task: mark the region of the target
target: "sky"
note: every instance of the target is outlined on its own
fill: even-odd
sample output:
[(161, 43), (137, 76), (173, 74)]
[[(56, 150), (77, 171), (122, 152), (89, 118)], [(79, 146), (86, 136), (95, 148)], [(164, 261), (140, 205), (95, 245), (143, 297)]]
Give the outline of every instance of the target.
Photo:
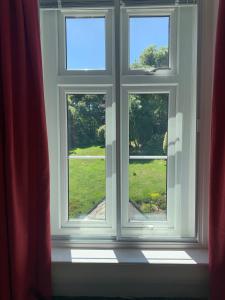
[[(84, 69), (105, 70), (105, 20), (102, 16), (101, 18), (66, 18), (66, 25), (67, 49), (67, 70), (82, 70)], [(168, 41), (169, 17), (130, 17), (130, 62), (131, 64), (138, 59), (143, 50), (150, 45), (156, 45), (157, 47), (168, 46)]]

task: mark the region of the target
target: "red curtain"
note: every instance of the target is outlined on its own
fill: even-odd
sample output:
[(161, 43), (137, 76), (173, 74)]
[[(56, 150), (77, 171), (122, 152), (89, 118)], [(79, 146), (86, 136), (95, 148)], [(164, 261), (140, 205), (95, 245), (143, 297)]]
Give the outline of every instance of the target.
[(211, 158), (211, 177), (210, 200), (210, 205), (209, 250), (211, 294), (211, 300), (221, 300), (225, 299), (225, 1), (221, 0), (219, 10), (217, 36), (215, 70), (214, 81), (214, 90), (212, 112), (212, 135)]
[(0, 0), (0, 300), (21, 300), (50, 299), (51, 282), (50, 237), (49, 202), (49, 171), (46, 126), (43, 93), (38, 6), (37, 0)]

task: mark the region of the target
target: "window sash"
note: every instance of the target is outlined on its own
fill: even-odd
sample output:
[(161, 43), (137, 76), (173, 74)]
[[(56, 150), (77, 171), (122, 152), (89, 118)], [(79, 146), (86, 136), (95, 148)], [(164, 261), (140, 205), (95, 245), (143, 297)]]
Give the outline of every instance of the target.
[[(59, 103), (60, 101), (60, 131), (61, 159), (61, 226), (65, 228), (75, 227), (84, 228), (102, 228), (106, 227), (111, 228), (113, 227), (112, 211), (113, 211), (112, 205), (113, 191), (113, 181), (112, 177), (113, 159), (112, 143), (113, 139), (113, 130), (110, 129), (113, 128), (112, 120), (113, 116), (112, 101), (112, 94), (111, 89), (107, 89), (99, 87), (86, 87), (82, 89), (81, 88), (67, 87), (61, 87), (59, 93), (60, 91)], [(68, 94), (102, 94), (106, 95), (106, 109), (105, 113), (106, 125), (106, 138), (105, 142), (106, 146), (105, 150), (106, 172), (106, 219), (101, 221), (96, 220), (68, 219), (69, 204), (68, 197), (68, 159), (70, 159), (68, 155), (68, 145), (67, 138), (68, 134), (67, 129), (67, 102), (66, 104)], [(86, 157), (82, 157), (83, 159)], [(96, 230), (96, 234), (98, 233)]]
[[(101, 75), (103, 76), (112, 74), (112, 63), (113, 65), (112, 57), (113, 49), (112, 51), (113, 46), (112, 23), (112, 10), (108, 9), (89, 10), (85, 9), (86, 10), (67, 11), (63, 11), (58, 13), (58, 29), (59, 33), (58, 37), (59, 41), (58, 43), (59, 47), (59, 74), (68, 76), (77, 75), (85, 75), (86, 78), (88, 74), (89, 75)], [(76, 18), (76, 17), (80, 18), (85, 17), (105, 17), (105, 70), (67, 70), (66, 66), (67, 64), (66, 36), (66, 18)]]
[[(163, 9), (143, 9), (145, 10), (139, 8), (135, 9), (128, 9), (124, 8), (122, 11), (122, 21), (121, 19), (122, 27), (122, 33), (123, 37), (124, 45), (122, 49), (122, 75), (150, 75), (169, 76), (174, 76), (177, 72), (177, 14), (177, 10), (173, 8)], [(129, 37), (130, 32), (129, 25), (129, 18), (133, 16), (143, 16), (147, 17), (168, 16), (169, 18), (169, 50), (169, 65), (168, 69), (162, 70), (157, 70), (153, 72), (149, 72), (146, 70), (140, 70), (130, 69), (129, 62), (130, 64)]]
[[(122, 231), (123, 235), (130, 235), (130, 236), (143, 234), (143, 228), (148, 232), (144, 235), (149, 235), (147, 228), (151, 228), (151, 232), (156, 231), (158, 235), (166, 231), (172, 235), (178, 232), (176, 225), (176, 217), (175, 210), (177, 198), (175, 196), (175, 188), (168, 188), (172, 186), (175, 187), (175, 169), (179, 166), (176, 166), (175, 160), (170, 158), (175, 157), (175, 151), (174, 147), (168, 147), (167, 161), (167, 221), (138, 221), (137, 220), (130, 222), (128, 209), (129, 201), (129, 176), (128, 172), (129, 164), (129, 117), (128, 100), (129, 94), (159, 94), (161, 93), (169, 95), (168, 112), (168, 145), (173, 143), (176, 137), (176, 123), (173, 117), (176, 113), (176, 87), (147, 87), (134, 86), (130, 87), (124, 87), (122, 91), (121, 112), (121, 139), (120, 139), (122, 158), (122, 168), (121, 166), (122, 178)], [(133, 232), (132, 234), (131, 228), (133, 228)]]
[[(139, 86), (139, 91), (144, 90), (148, 87), (156, 90), (159, 88), (174, 87), (176, 95), (176, 116), (174, 125), (176, 128), (176, 135), (173, 140), (176, 141), (177, 155), (172, 157), (176, 160), (173, 171), (174, 177), (174, 193), (176, 201), (174, 212), (174, 221), (172, 227), (169, 226), (163, 227), (163, 223), (157, 227), (149, 223), (151, 231), (146, 228), (137, 226), (130, 227), (123, 223), (123, 232), (121, 233), (129, 238), (136, 236), (141, 236), (145, 239), (150, 234), (152, 238), (161, 236), (180, 237), (194, 237), (196, 232), (195, 222), (196, 176), (195, 168), (196, 160), (196, 93), (197, 75), (196, 68), (197, 64), (196, 60), (197, 56), (197, 43), (196, 39), (197, 35), (197, 10), (193, 7), (179, 7), (161, 11), (165, 13), (172, 12), (174, 20), (171, 24), (174, 28), (170, 34), (176, 46), (174, 60), (174, 70), (162, 75), (157, 72), (153, 74), (147, 74), (128, 70), (124, 64), (128, 62), (128, 48), (123, 47), (123, 72), (121, 78), (121, 84), (122, 88), (130, 90), (134, 89)], [(140, 15), (150, 15), (158, 14), (158, 10), (152, 9), (142, 10), (138, 7), (137, 9), (123, 9), (122, 13), (124, 13), (126, 19), (128, 19), (129, 14), (134, 15), (140, 13)], [(127, 31), (126, 26), (122, 26), (122, 34), (125, 39)], [(125, 214), (121, 219), (128, 220)], [(126, 95), (124, 95), (121, 100), (126, 99)], [(122, 161), (128, 159), (123, 156)], [(127, 194), (123, 199), (128, 199)], [(189, 25), (189, 19), (193, 21)], [(127, 41), (124, 45), (129, 45)], [(128, 20), (124, 23), (128, 24)], [(178, 53), (176, 49), (180, 49)]]

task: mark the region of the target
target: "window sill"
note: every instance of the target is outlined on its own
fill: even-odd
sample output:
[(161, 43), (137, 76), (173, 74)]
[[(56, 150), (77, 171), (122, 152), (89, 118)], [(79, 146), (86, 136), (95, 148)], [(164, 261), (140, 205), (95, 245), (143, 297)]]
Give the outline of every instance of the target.
[(208, 251), (205, 249), (188, 249), (184, 250), (180, 249), (161, 250), (133, 249), (85, 249), (69, 247), (54, 247), (52, 250), (52, 267), (53, 289), (54, 295), (75, 296), (105, 297), (110, 295), (110, 297), (173, 297), (177, 298), (185, 296), (192, 298), (207, 298), (209, 293), (208, 264)]
[(202, 249), (172, 250), (174, 249), (167, 250), (163, 250), (131, 249), (76, 249), (71, 247), (63, 248), (58, 248), (54, 247), (52, 250), (52, 263), (63, 263), (106, 264), (157, 264), (188, 265), (208, 265), (208, 253), (207, 249)]

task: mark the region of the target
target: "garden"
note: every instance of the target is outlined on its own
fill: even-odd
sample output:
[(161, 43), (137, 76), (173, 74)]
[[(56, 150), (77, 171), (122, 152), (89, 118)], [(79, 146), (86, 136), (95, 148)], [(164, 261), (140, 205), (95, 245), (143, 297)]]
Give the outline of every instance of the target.
[[(145, 215), (166, 212), (166, 185), (167, 163), (165, 159), (152, 159), (147, 156), (166, 156), (168, 140), (167, 134), (168, 118), (168, 93), (136, 94), (129, 94), (129, 152), (131, 157), (129, 165), (129, 200), (141, 214)], [(68, 154), (73, 157), (79, 156), (79, 159), (70, 158), (68, 163), (69, 167), (69, 218), (79, 218), (87, 215), (103, 201), (105, 200), (106, 194), (106, 170), (104, 158), (93, 158), (93, 156), (105, 156), (105, 134), (106, 128), (105, 111), (106, 107), (104, 94), (69, 94), (67, 98), (68, 142)], [(136, 64), (140, 65), (148, 62), (147, 58), (151, 55), (151, 61), (155, 58), (154, 66), (160, 58), (163, 59), (162, 48), (158, 54), (154, 46), (150, 49), (147, 49)], [(145, 156), (145, 159), (135, 159), (135, 156)], [(152, 54), (153, 49), (155, 54)], [(87, 155), (89, 159), (85, 158)]]

